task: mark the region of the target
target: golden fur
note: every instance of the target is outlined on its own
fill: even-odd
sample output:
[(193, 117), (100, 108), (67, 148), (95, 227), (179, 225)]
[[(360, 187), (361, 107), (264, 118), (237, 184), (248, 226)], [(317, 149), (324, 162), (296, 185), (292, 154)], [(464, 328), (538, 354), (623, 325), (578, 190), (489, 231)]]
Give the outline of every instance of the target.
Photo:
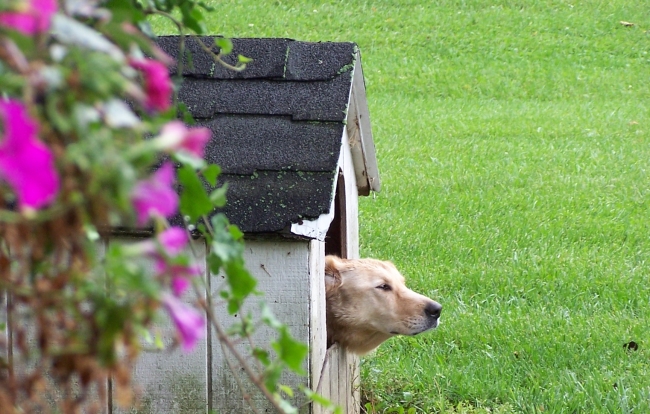
[(326, 316), (328, 343), (337, 343), (354, 354), (363, 355), (373, 350), (387, 339), (395, 335), (414, 335), (436, 327), (442, 306), (436, 302), (407, 288), (403, 277), (392, 263), (373, 259), (342, 259), (335, 256), (326, 256), (325, 276), (326, 280)]

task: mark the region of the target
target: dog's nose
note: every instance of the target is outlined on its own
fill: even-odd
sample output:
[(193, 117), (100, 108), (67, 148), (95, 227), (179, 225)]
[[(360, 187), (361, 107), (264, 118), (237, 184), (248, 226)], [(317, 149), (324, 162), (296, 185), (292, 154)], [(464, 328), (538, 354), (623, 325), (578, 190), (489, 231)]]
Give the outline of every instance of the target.
[(442, 305), (434, 301), (430, 301), (426, 306), (424, 310), (426, 315), (430, 317), (436, 318), (436, 319), (440, 317), (441, 312), (442, 308)]

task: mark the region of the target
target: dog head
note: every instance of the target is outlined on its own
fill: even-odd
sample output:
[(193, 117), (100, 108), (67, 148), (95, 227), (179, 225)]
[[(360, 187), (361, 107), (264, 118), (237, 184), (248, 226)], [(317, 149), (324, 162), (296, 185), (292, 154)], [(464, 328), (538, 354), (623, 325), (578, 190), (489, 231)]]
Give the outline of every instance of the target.
[(442, 308), (440, 304), (407, 288), (403, 277), (392, 263), (373, 259), (343, 259), (333, 256), (327, 256), (325, 270), (328, 342), (338, 344), (352, 352), (361, 355), (370, 352), (387, 339), (395, 335), (415, 335), (437, 327)]

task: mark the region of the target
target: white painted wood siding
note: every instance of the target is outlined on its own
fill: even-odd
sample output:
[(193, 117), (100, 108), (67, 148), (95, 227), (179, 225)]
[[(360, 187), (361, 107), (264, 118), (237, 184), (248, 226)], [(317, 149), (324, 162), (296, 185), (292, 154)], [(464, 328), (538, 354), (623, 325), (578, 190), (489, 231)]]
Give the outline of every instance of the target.
[[(288, 325), (294, 338), (306, 344), (310, 344), (310, 306), (312, 297), (310, 291), (310, 255), (311, 245), (309, 241), (297, 240), (257, 241), (247, 241), (244, 256), (247, 268), (258, 279), (258, 288), (264, 295), (251, 298), (243, 311), (258, 314), (258, 302), (265, 301), (279, 320)], [(212, 362), (212, 383), (211, 408), (216, 410), (219, 414), (236, 414), (252, 412), (242, 397), (242, 394), (229, 369), (213, 333)], [(306, 360), (304, 367), (306, 376), (302, 377), (288, 372), (281, 378), (281, 383), (297, 389), (298, 385), (309, 386), (311, 366)], [(247, 393), (259, 412), (275, 412), (250, 382), (244, 382)], [(262, 326), (253, 336), (255, 346), (270, 349), (269, 343), (276, 338), (275, 331)], [(222, 309), (217, 313), (223, 321), (235, 321), (238, 317), (231, 317)], [(218, 297), (218, 277), (212, 277), (212, 294)], [(301, 406), (304, 402), (300, 392), (296, 392), (295, 405)], [(248, 348), (248, 343), (240, 343), (237, 348), (245, 352)]]
[[(206, 414), (208, 407), (208, 385), (207, 357), (208, 351), (207, 336), (198, 342), (194, 350), (190, 353), (186, 353), (179, 347), (171, 348), (175, 331), (173, 324), (165, 311), (161, 309), (159, 313), (160, 319), (155, 323), (152, 331), (158, 330), (163, 336), (166, 349), (158, 352), (146, 351), (141, 354), (134, 369), (133, 377), (134, 389), (140, 396), (140, 407), (127, 411), (119, 409), (115, 400), (112, 406), (112, 414), (121, 414), (127, 412), (135, 414)], [(186, 252), (194, 252), (197, 265), (201, 266), (204, 275), (206, 275), (206, 248), (204, 240), (196, 240), (191, 242), (193, 247), (187, 247)], [(143, 239), (114, 238), (109, 243), (131, 243)], [(195, 297), (195, 293), (188, 290), (182, 299), (190, 303)], [(149, 267), (150, 274), (154, 274), (152, 261), (145, 262)], [(149, 348), (153, 348), (152, 344), (145, 344)]]

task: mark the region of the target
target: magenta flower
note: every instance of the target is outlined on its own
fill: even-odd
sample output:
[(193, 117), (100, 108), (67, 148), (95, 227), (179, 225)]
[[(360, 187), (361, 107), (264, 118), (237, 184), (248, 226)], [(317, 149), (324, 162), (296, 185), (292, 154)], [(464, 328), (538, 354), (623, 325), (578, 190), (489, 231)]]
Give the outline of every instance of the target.
[(162, 302), (169, 314), (180, 336), (182, 348), (185, 352), (191, 351), (195, 346), (198, 340), (204, 337), (206, 333), (206, 325), (204, 317), (195, 309), (169, 294), (165, 294), (162, 298)]
[(178, 208), (178, 196), (172, 186), (175, 180), (175, 172), (171, 163), (167, 162), (148, 179), (140, 181), (134, 186), (131, 195), (132, 202), (137, 214), (137, 221), (138, 225), (145, 225), (151, 216), (159, 216), (168, 217), (176, 213)]
[(197, 265), (192, 266), (176, 265), (167, 266), (167, 271), (172, 274), (171, 283), (172, 292), (176, 297), (180, 297), (190, 286), (190, 279), (201, 274), (201, 268)]
[(3, 121), (4, 135), (0, 144), (0, 177), (7, 182), (15, 191), (20, 209), (38, 209), (52, 202), (59, 190), (59, 180), (54, 163), (54, 158), (48, 147), (38, 140), (37, 133), (38, 127), (35, 121), (31, 119), (22, 103), (14, 100), (0, 100), (0, 117)]
[(198, 276), (203, 272), (198, 265), (188, 265), (169, 262), (173, 259), (180, 255), (189, 241), (188, 235), (184, 229), (177, 227), (172, 227), (157, 235), (157, 241), (150, 240), (140, 243), (136, 248), (136, 252), (150, 257), (154, 259), (154, 270), (159, 276), (167, 275), (171, 277), (171, 289), (175, 296), (180, 297), (189, 287), (191, 278)]
[(19, 5), (19, 10), (13, 11), (6, 11), (0, 12), (0, 24), (18, 31), (26, 35), (32, 35), (48, 31), (50, 27), (52, 17), (57, 11), (57, 0), (30, 0)]
[(134, 250), (137, 254), (142, 254), (156, 258), (166, 256), (171, 257), (175, 257), (180, 254), (187, 244), (189, 240), (188, 236), (185, 230), (179, 227), (170, 227), (157, 235), (156, 241), (152, 240), (148, 240), (137, 244)]
[(185, 230), (179, 227), (171, 227), (158, 235), (158, 240), (167, 254), (172, 257), (176, 256), (184, 249), (187, 244), (189, 240), (187, 233)]
[(168, 123), (162, 128), (161, 133), (156, 139), (157, 146), (161, 149), (169, 151), (177, 151), (179, 150), (187, 152), (199, 158), (203, 158), (205, 146), (210, 139), (211, 135), (211, 131), (207, 128), (203, 127), (189, 128), (181, 121), (176, 120)]
[[(201, 274), (201, 268), (197, 265), (169, 264), (165, 257), (155, 254), (154, 256), (156, 260), (155, 269), (158, 274), (167, 274), (171, 275), (171, 288), (175, 296), (180, 297), (189, 287), (190, 283), (189, 279)], [(158, 236), (158, 240), (162, 246), (167, 256), (173, 258), (179, 255), (185, 247), (189, 241), (186, 231), (178, 227), (171, 227), (163, 232)]]
[(171, 101), (172, 87), (168, 71), (165, 65), (155, 60), (143, 58), (144, 59), (130, 59), (130, 65), (143, 73), (147, 98), (144, 106), (149, 110), (166, 111), (171, 105)]
[(184, 277), (180, 277), (174, 276), (176, 277), (172, 277), (171, 284), (171, 288), (173, 293), (175, 297), (179, 297), (190, 287), (190, 280)]

